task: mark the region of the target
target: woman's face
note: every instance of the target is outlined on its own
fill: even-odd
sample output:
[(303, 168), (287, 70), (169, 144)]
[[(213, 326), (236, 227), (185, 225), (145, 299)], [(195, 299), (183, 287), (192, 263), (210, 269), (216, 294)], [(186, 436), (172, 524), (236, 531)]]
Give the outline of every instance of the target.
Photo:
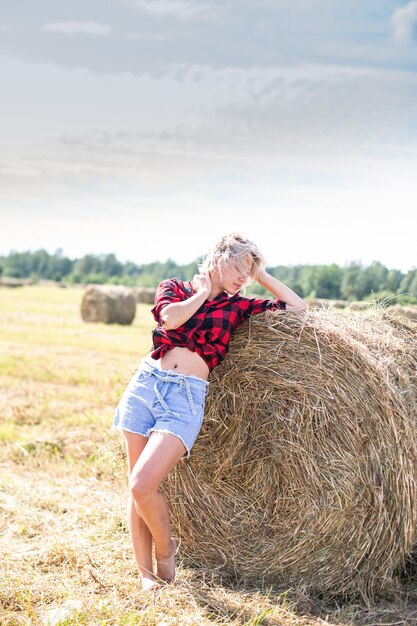
[(246, 257), (238, 266), (233, 260), (229, 260), (226, 264), (221, 264), (221, 270), (219, 273), (219, 277), (222, 286), (229, 294), (233, 294), (239, 291), (249, 278), (252, 267), (252, 261), (250, 257)]

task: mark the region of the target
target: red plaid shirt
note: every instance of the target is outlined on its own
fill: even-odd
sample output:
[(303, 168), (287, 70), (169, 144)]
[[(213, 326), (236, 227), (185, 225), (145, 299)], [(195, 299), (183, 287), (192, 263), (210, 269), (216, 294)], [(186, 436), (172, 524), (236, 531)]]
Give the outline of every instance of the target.
[(185, 347), (198, 353), (204, 360), (208, 366), (210, 371), (225, 358), (228, 351), (231, 335), (236, 328), (250, 316), (267, 310), (286, 309), (286, 303), (281, 300), (270, 300), (242, 297), (238, 293), (230, 297), (225, 290), (211, 301), (206, 300), (194, 314), (184, 325), (172, 330), (167, 330), (162, 327), (160, 315), (163, 308), (171, 303), (183, 301), (191, 297), (195, 292), (190, 281), (184, 282), (177, 278), (163, 280), (158, 286), (155, 297), (155, 304), (151, 311), (158, 325), (152, 332), (153, 343), (151, 356), (155, 359), (161, 358), (167, 351), (176, 346)]

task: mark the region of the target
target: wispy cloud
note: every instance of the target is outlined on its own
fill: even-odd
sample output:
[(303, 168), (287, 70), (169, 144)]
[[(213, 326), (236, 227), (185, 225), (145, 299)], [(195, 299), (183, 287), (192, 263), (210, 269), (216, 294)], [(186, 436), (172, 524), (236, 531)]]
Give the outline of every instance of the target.
[(126, 39), (130, 40), (153, 41), (164, 41), (171, 37), (173, 36), (171, 36), (159, 34), (155, 34), (147, 33), (149, 34), (139, 33), (131, 33), (126, 36)]
[(196, 17), (207, 17), (213, 14), (213, 7), (208, 4), (202, 3), (192, 0), (131, 0), (131, 4), (151, 15), (158, 16), (171, 16), (186, 19)]
[(48, 32), (58, 32), (71, 35), (74, 34), (108, 35), (111, 30), (111, 26), (92, 22), (55, 22), (51, 23), (43, 24), (42, 30)]
[(392, 31), (393, 39), (400, 44), (408, 44), (417, 41), (417, 0), (411, 0), (408, 4), (395, 10), (391, 18)]

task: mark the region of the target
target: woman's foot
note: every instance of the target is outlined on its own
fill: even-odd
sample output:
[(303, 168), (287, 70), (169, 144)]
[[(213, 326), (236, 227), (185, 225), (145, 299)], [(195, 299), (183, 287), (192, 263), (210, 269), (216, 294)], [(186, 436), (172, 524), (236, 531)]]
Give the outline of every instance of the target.
[(146, 577), (142, 577), (142, 588), (144, 591), (148, 591), (152, 590), (157, 589), (161, 586), (154, 578)]
[(175, 576), (175, 560), (177, 545), (175, 539), (171, 538), (172, 551), (169, 556), (159, 558), (156, 554), (157, 567), (157, 571), (156, 573), (158, 578), (165, 581), (170, 581), (174, 580)]

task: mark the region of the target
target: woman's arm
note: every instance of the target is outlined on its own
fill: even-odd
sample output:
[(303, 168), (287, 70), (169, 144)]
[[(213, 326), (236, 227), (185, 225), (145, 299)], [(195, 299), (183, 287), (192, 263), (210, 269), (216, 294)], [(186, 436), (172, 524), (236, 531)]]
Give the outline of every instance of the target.
[(193, 281), (193, 286), (196, 291), (196, 293), (186, 300), (166, 305), (160, 314), (162, 325), (166, 330), (172, 330), (181, 326), (192, 317), (209, 296), (211, 289), (211, 281), (209, 276), (205, 274), (199, 274), (194, 276)]
[(271, 275), (265, 271), (257, 277), (257, 282), (273, 294), (278, 299), (285, 301), (287, 305), (286, 310), (306, 311), (307, 307), (307, 303), (293, 291), (288, 287)]
[(209, 294), (210, 290), (205, 290), (201, 289), (195, 294), (186, 300), (170, 304), (164, 307), (160, 315), (161, 319), (162, 325), (166, 330), (172, 330), (182, 326), (185, 322), (189, 320), (205, 301)]

